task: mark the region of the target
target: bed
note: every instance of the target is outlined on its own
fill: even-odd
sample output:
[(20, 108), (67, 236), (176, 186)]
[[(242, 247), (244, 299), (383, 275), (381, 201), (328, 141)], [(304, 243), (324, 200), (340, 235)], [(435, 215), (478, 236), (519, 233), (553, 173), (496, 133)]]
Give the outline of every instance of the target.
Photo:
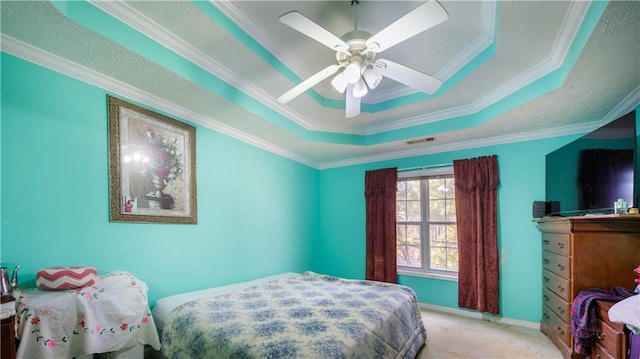
[(288, 273), (224, 287), (163, 298), (157, 301), (153, 314), (162, 337), (162, 356), (169, 359), (199, 358), (413, 358), (425, 343), (427, 334), (422, 322), (415, 292), (406, 286), (363, 280), (351, 280), (309, 272), (299, 274)]

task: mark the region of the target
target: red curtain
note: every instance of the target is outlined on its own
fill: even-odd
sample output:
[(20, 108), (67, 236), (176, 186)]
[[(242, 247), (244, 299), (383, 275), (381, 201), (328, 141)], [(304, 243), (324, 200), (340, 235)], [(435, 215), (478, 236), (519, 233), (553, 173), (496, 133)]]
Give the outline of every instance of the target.
[(499, 182), (497, 156), (496, 155), (463, 160), (453, 161), (456, 192), (456, 213), (459, 259), (458, 285), (459, 289), (458, 300), (460, 307), (496, 314), (500, 313), (499, 302), (499, 265), (497, 239), (497, 189)]
[(396, 254), (396, 203), (397, 181), (397, 168), (390, 168), (365, 172), (366, 225), (366, 279), (393, 283), (397, 283)]

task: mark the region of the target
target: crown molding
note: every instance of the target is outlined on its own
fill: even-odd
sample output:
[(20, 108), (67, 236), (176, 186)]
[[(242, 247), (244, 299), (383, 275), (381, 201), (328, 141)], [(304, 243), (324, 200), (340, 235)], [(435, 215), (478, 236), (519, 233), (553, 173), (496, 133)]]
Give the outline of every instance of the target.
[[(140, 90), (125, 83), (4, 34), (0, 36), (0, 48), (4, 52), (70, 77), (103, 89), (184, 119), (264, 150), (313, 168), (324, 169), (416, 156), (495, 145), (589, 132), (640, 106), (640, 86), (636, 87), (629, 95), (606, 115), (602, 120), (579, 125), (560, 127), (538, 131), (439, 145), (428, 145), (376, 155), (356, 157), (340, 161), (318, 163), (298, 154), (233, 128), (216, 120), (172, 103), (164, 99)], [(573, 30), (562, 31), (558, 37), (553, 52), (547, 61), (537, 66), (508, 85), (514, 91), (522, 87), (531, 73), (546, 73), (564, 59), (588, 9), (582, 2), (571, 2), (572, 9), (565, 19), (564, 28)], [(500, 99), (500, 93), (506, 91), (503, 87), (480, 99), (472, 104), (430, 114), (405, 119), (406, 123), (420, 124), (476, 112), (492, 103), (490, 99)], [(191, 47), (178, 39), (167, 36), (168, 30), (160, 28), (160, 35), (155, 40), (191, 60), (194, 56), (200, 62), (209, 62), (208, 71), (214, 74), (222, 73), (233, 78), (228, 82), (233, 84), (235, 75), (203, 54), (193, 52)], [(159, 30), (158, 25), (144, 20), (127, 5), (121, 7), (105, 5), (110, 2), (100, 2), (99, 6), (108, 7), (119, 18), (128, 18), (127, 21), (138, 24), (136, 29), (146, 28), (145, 33)], [(380, 127), (364, 133), (365, 135), (394, 129)], [(242, 84), (238, 84), (238, 88), (242, 89)]]
[(5, 34), (0, 34), (0, 49), (6, 53), (78, 80), (149, 106), (192, 122), (272, 153), (319, 170), (418, 156), (489, 146), (555, 137), (566, 135), (580, 134), (589, 132), (608, 123), (640, 106), (640, 85), (636, 88), (601, 120), (584, 124), (560, 127), (511, 135), (497, 136), (483, 139), (440, 145), (432, 145), (370, 156), (355, 157), (347, 160), (321, 163), (317, 163), (297, 154), (233, 128), (208, 117), (174, 104), (162, 98), (155, 96), (56, 55), (30, 45)]
[[(489, 35), (482, 33), (478, 37), (462, 50), (462, 52), (448, 62), (444, 67), (433, 76), (445, 82), (462, 69), (466, 65), (471, 62), (474, 58), (491, 45), (493, 34)], [(368, 104), (374, 104), (420, 92), (408, 86), (400, 84), (391, 88), (380, 91), (372, 91), (364, 102)]]
[[(445, 82), (458, 72), (484, 50), (491, 45), (495, 36), (496, 27), (497, 1), (483, 2), (483, 7), (481, 15), (481, 20), (484, 26), (483, 31), (455, 57), (433, 76), (442, 80)], [(393, 88), (381, 91), (375, 91), (368, 95), (366, 103), (373, 104), (418, 92), (410, 87), (399, 85)]]
[[(284, 44), (268, 36), (269, 31), (259, 26), (241, 11), (234, 1), (211, 2), (216, 7), (237, 24), (244, 31), (249, 34), (281, 62), (302, 78), (311, 76), (302, 64), (301, 60)], [(497, 2), (486, 2), (481, 15), (485, 30), (460, 53), (442, 68), (435, 76), (445, 81), (459, 71), (492, 43), (494, 37), (496, 17)], [(364, 103), (373, 104), (416, 93), (416, 90), (403, 85), (398, 85), (383, 91), (371, 91)], [(318, 127), (304, 120), (303, 116), (296, 112), (290, 110), (286, 115), (307, 129), (356, 134), (369, 134), (367, 127), (357, 132), (339, 125), (330, 128)], [(333, 88), (324, 82), (315, 86), (320, 88), (320, 93), (326, 93)], [(275, 110), (284, 114), (280, 109), (268, 104)], [(399, 125), (395, 129), (403, 127)], [(306, 125), (300, 123), (305, 121)], [(402, 120), (392, 122), (396, 123)]]
[(593, 123), (560, 127), (538, 131), (533, 131), (514, 134), (490, 137), (485, 138), (438, 145), (427, 145), (399, 151), (389, 152), (377, 155), (354, 158), (342, 161), (338, 161), (322, 164), (317, 168), (321, 170), (333, 168), (357, 165), (376, 162), (392, 160), (417, 156), (429, 155), (446, 152), (457, 151), (490, 146), (500, 145), (512, 143), (536, 140), (567, 135), (584, 133), (594, 129)]
[(560, 68), (579, 29), (589, 9), (590, 2), (575, 1), (570, 3), (568, 11), (549, 56), (543, 61), (472, 103), (450, 108), (445, 110), (401, 119), (392, 122), (364, 127), (363, 135), (368, 135), (397, 130), (405, 128), (473, 114), (478, 112), (516, 92), (546, 75)]
[(527, 141), (537, 140), (562, 136), (580, 134), (585, 134), (595, 130), (634, 110), (640, 106), (640, 84), (606, 115), (600, 120), (574, 125), (562, 126), (536, 131), (529, 131), (516, 134), (497, 136), (486, 138), (440, 145), (427, 145), (406, 150), (396, 151), (378, 155), (353, 158), (347, 160), (324, 163), (317, 168), (322, 170), (325, 169), (363, 164), (367, 163), (398, 159), (402, 158), (425, 155), (490, 146)]
[(254, 98), (307, 130), (313, 130), (312, 124), (298, 113), (281, 104), (273, 97), (251, 83), (241, 78), (226, 67), (185, 41), (176, 36), (171, 32), (126, 3), (118, 1), (102, 1), (88, 0), (91, 4), (130, 27), (143, 34), (198, 66), (244, 93)]
[(108, 92), (119, 95), (169, 114), (186, 120), (270, 152), (311, 167), (317, 168), (317, 164), (302, 156), (236, 129), (209, 117), (175, 104), (163, 98), (147, 93), (125, 83), (41, 49), (4, 34), (0, 34), (0, 49), (4, 52), (53, 71), (100, 88)]
[[(506, 97), (560, 67), (576, 34), (589, 8), (589, 2), (572, 2), (565, 18), (560, 32), (549, 57), (537, 65), (505, 84), (472, 103), (431, 113), (403, 118), (377, 125), (365, 126), (358, 130), (339, 125), (331, 126), (315, 125), (298, 112), (277, 102), (273, 97), (237, 75), (196, 48), (185, 42), (132, 7), (123, 2), (108, 2), (91, 0), (92, 4), (131, 27), (151, 38), (171, 50), (264, 104), (309, 131), (324, 131), (363, 135), (370, 135), (397, 130), (476, 113)], [(247, 33), (256, 34), (256, 40), (272, 54), (289, 53), (285, 46), (269, 38), (266, 31), (260, 28), (238, 9), (234, 2), (210, 2), (226, 15), (234, 20)], [(443, 69), (438, 74), (451, 76), (472, 59), (471, 54), (485, 48), (491, 43), (493, 37), (481, 36)], [(482, 16), (492, 35), (495, 30), (496, 3), (492, 2), (493, 6), (487, 6)], [(403, 86), (398, 86), (393, 93), (389, 92), (386, 96), (396, 97), (416, 92)], [(302, 68), (301, 64), (287, 57), (296, 68)]]
[(640, 106), (640, 85), (639, 85), (629, 94), (617, 105), (599, 122), (600, 126), (604, 125), (618, 118), (623, 115), (628, 113), (634, 110)]
[(569, 5), (569, 9), (566, 14), (563, 23), (554, 43), (550, 58), (552, 62), (562, 62), (567, 55), (570, 48), (581, 27), (582, 24), (588, 13), (592, 1), (571, 1)]
[[(269, 31), (265, 28), (260, 26), (250, 18), (238, 7), (234, 1), (210, 1), (211, 4), (218, 9), (229, 18), (233, 20), (242, 30), (249, 34), (283, 64), (284, 64), (302, 79), (310, 77), (314, 74), (309, 72), (303, 64), (296, 52), (290, 50), (290, 48), (274, 37), (269, 35)], [(327, 84), (320, 84), (315, 86), (324, 85), (322, 90), (327, 90), (331, 87)]]

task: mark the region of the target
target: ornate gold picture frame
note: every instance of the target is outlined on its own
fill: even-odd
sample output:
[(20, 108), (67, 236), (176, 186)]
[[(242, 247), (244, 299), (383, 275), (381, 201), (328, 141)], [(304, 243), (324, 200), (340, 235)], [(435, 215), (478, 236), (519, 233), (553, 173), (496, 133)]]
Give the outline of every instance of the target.
[(190, 224), (197, 224), (197, 207), (195, 165), (195, 127), (189, 125), (113, 97), (108, 95), (109, 175), (110, 205), (110, 221), (117, 222), (169, 223)]

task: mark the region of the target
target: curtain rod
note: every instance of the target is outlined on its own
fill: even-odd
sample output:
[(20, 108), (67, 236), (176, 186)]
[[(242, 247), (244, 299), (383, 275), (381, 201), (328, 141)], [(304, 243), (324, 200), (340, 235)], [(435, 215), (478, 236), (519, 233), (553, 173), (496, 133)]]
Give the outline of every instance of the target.
[(435, 168), (450, 167), (454, 165), (451, 163), (444, 163), (442, 164), (428, 165), (411, 167), (407, 168), (398, 169), (397, 172), (406, 172), (413, 171), (430, 169)]

